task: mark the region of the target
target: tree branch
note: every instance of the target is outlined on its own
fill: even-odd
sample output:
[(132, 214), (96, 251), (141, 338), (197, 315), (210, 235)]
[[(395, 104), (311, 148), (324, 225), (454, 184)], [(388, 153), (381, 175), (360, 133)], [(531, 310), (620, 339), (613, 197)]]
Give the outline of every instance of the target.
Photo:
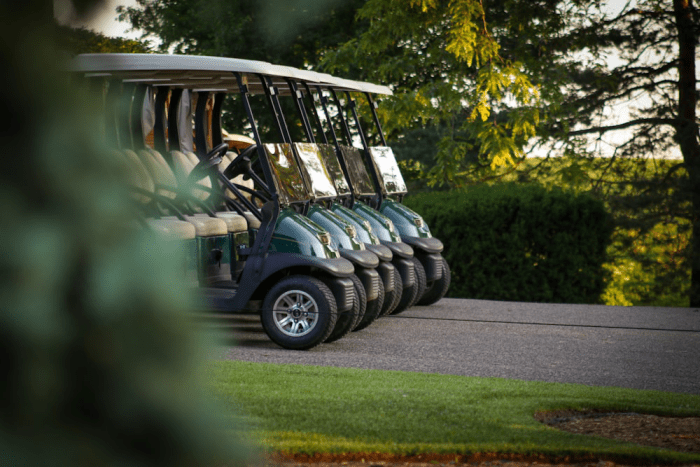
[(677, 123), (677, 119), (655, 118), (647, 118), (645, 119), (639, 119), (633, 120), (620, 124), (616, 125), (593, 127), (579, 130), (571, 131), (567, 134), (570, 136), (577, 136), (586, 134), (603, 133), (611, 131), (619, 130), (639, 125), (649, 124), (656, 125), (667, 125), (675, 127)]

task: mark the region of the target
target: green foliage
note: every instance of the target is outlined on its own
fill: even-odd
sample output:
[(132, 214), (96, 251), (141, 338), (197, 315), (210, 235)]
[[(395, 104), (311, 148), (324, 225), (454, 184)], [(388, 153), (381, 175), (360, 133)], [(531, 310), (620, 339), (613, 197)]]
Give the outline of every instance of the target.
[(135, 7), (119, 7), (120, 19), (130, 23), (135, 29), (144, 31), (144, 38), (152, 37), (160, 39), (159, 49), (162, 53), (173, 50), (177, 53), (231, 57), (267, 61), (277, 64), (300, 67), (316, 64), (327, 49), (352, 38), (356, 29), (361, 26), (349, 20), (362, 0), (263, 0), (259, 1), (241, 0), (193, 0), (176, 2), (165, 0), (138, 0)]
[[(138, 0), (135, 7), (118, 7), (121, 20), (129, 22), (135, 29), (144, 31), (144, 38), (157, 38), (159, 42), (158, 51), (164, 53), (171, 52), (198, 55), (221, 56), (264, 61), (301, 68), (314, 67), (329, 49), (354, 37), (363, 24), (350, 21), (362, 0), (192, 0), (185, 1), (153, 0)], [(224, 103), (222, 121), (224, 128), (234, 133), (248, 133), (247, 117), (240, 103), (228, 98)], [(269, 141), (281, 141), (272, 116), (263, 97), (253, 101), (253, 107), (263, 138)], [(294, 115), (297, 109), (289, 99), (282, 99), (284, 115)], [(301, 141), (301, 127), (291, 127), (292, 137)]]
[(489, 452), (561, 456), (584, 456), (631, 461), (659, 462), (682, 461), (689, 464), (700, 459), (700, 455), (680, 453), (641, 446), (593, 436), (581, 436), (553, 429), (536, 421), (534, 412), (560, 409), (638, 412), (664, 415), (695, 416), (700, 413), (700, 396), (616, 388), (444, 375), (424, 373), (225, 361), (213, 363), (210, 373), (211, 384), (221, 399), (232, 405), (237, 401), (243, 403), (259, 438), (270, 449), (299, 453), (331, 452), (434, 453), (453, 453), (460, 455)]
[(73, 28), (66, 26), (57, 26), (57, 44), (60, 49), (65, 50), (75, 55), (86, 53), (146, 53), (150, 52), (150, 46), (148, 42), (120, 37), (108, 37), (101, 33), (89, 30), (85, 28)]
[[(388, 135), (429, 123), (440, 125), (457, 116), (456, 128), (469, 134), (473, 142), (477, 142), (480, 155), (494, 166), (512, 165), (515, 160), (523, 157), (522, 146), (532, 136), (539, 121), (537, 88), (522, 71), (522, 64), (499, 56), (500, 47), (487, 28), (484, 10), (480, 2), (473, 0), (427, 1), (369, 0), (358, 11), (358, 18), (370, 22), (367, 30), (335, 51), (324, 56), (323, 66), (330, 71), (357, 75), (362, 78), (392, 85), (395, 96), (382, 100), (379, 112)], [(453, 161), (463, 155), (456, 150), (454, 133), (444, 133), (430, 176), (433, 183), (462, 186), (461, 176)], [(494, 112), (509, 108), (502, 103), (506, 100), (517, 106), (519, 111), (502, 113), (502, 119), (494, 118)]]
[(0, 447), (4, 462), (14, 465), (217, 465), (242, 457), (238, 443), (225, 435), (201, 380), (202, 336), (194, 335), (186, 313), (196, 304), (177, 275), (178, 251), (156, 240), (134, 222), (133, 209), (120, 166), (102, 144), (95, 104), (65, 84), (69, 81), (53, 36), (52, 13), (42, 15), (37, 1), (5, 3), (0, 8), (0, 54), (5, 70), (0, 81), (3, 109), (10, 119), (0, 132), (0, 143), (6, 156), (0, 176), (0, 257), (2, 325), (0, 329)]
[(452, 284), (449, 296), (501, 300), (564, 303), (600, 303), (605, 284), (605, 272), (603, 265), (612, 227), (610, 219), (601, 202), (584, 195), (576, 195), (557, 189), (546, 189), (532, 185), (499, 184), (495, 186), (483, 186), (446, 193), (425, 193), (406, 198), (406, 204), (423, 216), (436, 237), (441, 239), (445, 245), (444, 255), (452, 268)]
[[(690, 285), (689, 246), (690, 240), (689, 203), (678, 188), (687, 182), (687, 174), (679, 160), (587, 158), (571, 156), (550, 159), (531, 158), (521, 162), (516, 169), (504, 169), (476, 168), (469, 173), (472, 183), (495, 185), (512, 182), (550, 187), (565, 186), (578, 193), (586, 193), (604, 202), (613, 219), (614, 229), (605, 267), (611, 273), (604, 296), (604, 303), (611, 305), (688, 306), (688, 292)], [(415, 186), (420, 187), (420, 182), (414, 181)]]

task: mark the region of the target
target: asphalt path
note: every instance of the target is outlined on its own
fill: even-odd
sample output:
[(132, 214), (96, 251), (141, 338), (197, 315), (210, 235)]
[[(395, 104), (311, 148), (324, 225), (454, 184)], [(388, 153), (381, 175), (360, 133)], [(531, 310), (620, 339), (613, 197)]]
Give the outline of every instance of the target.
[(334, 343), (321, 345), (309, 351), (291, 351), (280, 348), (268, 339), (257, 316), (226, 317), (206, 322), (224, 336), (224, 348), (220, 349), (219, 359), (422, 372), (487, 377), (659, 390), (700, 395), (700, 310), (684, 308), (628, 307), (523, 303), (457, 299), (444, 299), (429, 307), (415, 307), (399, 315), (381, 318), (365, 330), (353, 333)]

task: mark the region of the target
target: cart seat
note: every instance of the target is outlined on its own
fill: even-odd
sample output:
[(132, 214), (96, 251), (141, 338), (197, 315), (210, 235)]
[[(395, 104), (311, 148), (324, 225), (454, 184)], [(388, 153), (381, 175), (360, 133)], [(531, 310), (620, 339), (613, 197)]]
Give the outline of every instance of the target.
[[(172, 188), (176, 187), (175, 176), (165, 160), (157, 151), (149, 150), (141, 150), (138, 154), (144, 166), (149, 169), (149, 172), (153, 179), (155, 186), (162, 185)], [(185, 220), (194, 226), (197, 237), (208, 237), (222, 235), (227, 235), (228, 229), (226, 222), (221, 219), (213, 217), (201, 216), (185, 216)], [(175, 198), (175, 194), (171, 190), (162, 188), (156, 190), (166, 192), (170, 198)], [(169, 216), (162, 219), (178, 220), (173, 216)]]
[[(175, 168), (175, 174), (179, 173), (183, 179), (187, 179), (198, 161), (195, 154), (190, 152), (186, 154), (179, 151), (171, 151), (173, 161)], [(218, 211), (215, 215), (226, 222), (229, 233), (238, 233), (247, 231), (250, 223), (247, 218), (233, 212), (225, 211)], [(255, 220), (259, 228), (259, 221), (252, 216)], [(204, 180), (209, 181), (209, 177)], [(201, 184), (203, 180), (197, 182)]]
[(196, 238), (196, 229), (194, 225), (189, 222), (176, 219), (147, 219), (146, 222), (150, 228), (160, 236), (175, 240), (190, 240)]
[(248, 222), (249, 228), (254, 229), (259, 229), (261, 224), (261, 222), (258, 218), (254, 216), (252, 212), (248, 211), (246, 211), (243, 213), (246, 218)]
[[(227, 235), (228, 231), (226, 223), (221, 219), (207, 216), (187, 215), (183, 218), (195, 228), (196, 236), (201, 237), (206, 237)], [(168, 216), (161, 218), (167, 220), (177, 220), (177, 218), (173, 216)]]
[[(185, 184), (188, 179), (190, 173), (196, 164), (192, 165), (191, 159), (181, 151), (173, 150), (171, 153), (173, 164), (173, 171), (180, 185)], [(208, 199), (210, 195), (210, 191), (194, 189), (192, 191), (195, 196), (203, 201)], [(205, 187), (211, 189), (212, 187), (211, 179), (207, 177), (197, 181), (197, 184)]]
[(228, 231), (231, 233), (238, 233), (247, 232), (249, 223), (246, 217), (240, 215), (234, 212), (227, 212), (216, 212), (217, 217), (225, 221), (227, 225)]
[(177, 198), (177, 194), (166, 187), (173, 188), (177, 186), (177, 181), (175, 175), (161, 155), (155, 151), (147, 150), (139, 150), (137, 154), (143, 164), (147, 169), (155, 184), (157, 194), (173, 199)]

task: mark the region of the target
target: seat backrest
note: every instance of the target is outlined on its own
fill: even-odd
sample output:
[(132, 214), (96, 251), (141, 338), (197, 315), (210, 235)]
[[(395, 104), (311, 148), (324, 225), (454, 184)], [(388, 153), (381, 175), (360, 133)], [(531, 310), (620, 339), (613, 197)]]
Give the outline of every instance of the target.
[[(171, 151), (174, 168), (174, 173), (180, 185), (182, 185), (186, 183), (190, 175), (196, 164), (193, 164), (191, 158), (187, 157), (187, 155), (179, 151)], [(194, 188), (192, 191), (195, 196), (202, 200), (206, 200), (210, 197), (210, 192)], [(212, 188), (211, 178), (206, 177), (196, 181), (196, 183), (210, 189)]]
[[(121, 151), (115, 151), (115, 155), (117, 155), (124, 161), (127, 166), (129, 181), (136, 187), (144, 190), (145, 191), (153, 193), (155, 188), (153, 180), (149, 172), (135, 152), (126, 149)], [(146, 195), (140, 194), (136, 194), (134, 198), (143, 203), (149, 203), (152, 199)]]
[(152, 150), (139, 150), (137, 154), (152, 177), (156, 185), (156, 192), (160, 195), (174, 199), (177, 195), (171, 189), (165, 188), (158, 188), (157, 185), (161, 185), (165, 187), (173, 188), (177, 187), (177, 180), (172, 170), (160, 153)]

